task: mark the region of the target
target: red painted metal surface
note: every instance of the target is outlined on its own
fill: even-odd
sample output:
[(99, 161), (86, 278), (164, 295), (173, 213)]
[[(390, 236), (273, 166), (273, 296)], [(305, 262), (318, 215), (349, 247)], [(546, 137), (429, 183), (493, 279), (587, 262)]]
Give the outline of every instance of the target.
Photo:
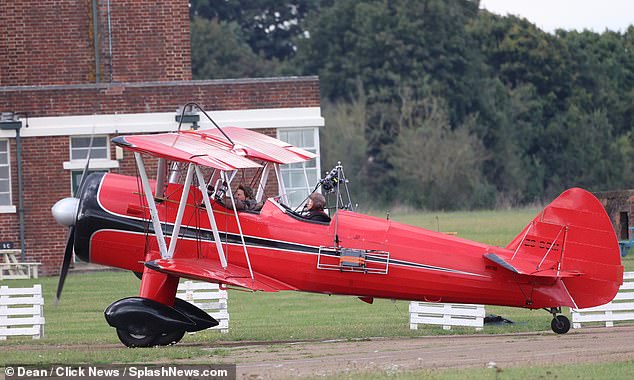
[(225, 144), (220, 144), (214, 139), (204, 139), (201, 135), (181, 133), (165, 133), (153, 135), (140, 135), (120, 136), (113, 139), (113, 143), (133, 151), (167, 159), (175, 161), (192, 163), (225, 171), (247, 168), (261, 167), (259, 164), (244, 157), (244, 152), (234, 150)]
[[(548, 206), (504, 249), (403, 224), (346, 211), (339, 211), (328, 226), (295, 219), (272, 200), (267, 201), (259, 214), (239, 213), (254, 277), (250, 277), (233, 212), (214, 203), (213, 208), (229, 264), (227, 270), (222, 269), (211, 233), (199, 190), (192, 188), (189, 195), (181, 235), (172, 260), (154, 260), (147, 266), (176, 277), (186, 277), (267, 291), (290, 290), (369, 297), (442, 302), (474, 303), (535, 308), (564, 306), (589, 307), (612, 300), (622, 281), (622, 271), (617, 240), (605, 211), (593, 195), (581, 189), (569, 189)], [(154, 235), (147, 236), (142, 228), (150, 228), (149, 216), (135, 178), (107, 173), (98, 188), (99, 211), (115, 221), (130, 225), (138, 224), (139, 228), (97, 228), (90, 238), (90, 260), (97, 263), (142, 272), (146, 253), (158, 250)], [(333, 250), (335, 242), (335, 218), (340, 247), (389, 253), (389, 260), (373, 259), (373, 265), (386, 267), (386, 274), (368, 273), (357, 271), (318, 269), (318, 260), (337, 264), (340, 252)], [(166, 192), (174, 202), (164, 201), (158, 205), (159, 216), (167, 229), (174, 221), (183, 185), (170, 184)]]
[(225, 171), (247, 168), (259, 167), (261, 165), (251, 160), (259, 160), (281, 164), (288, 164), (306, 161), (316, 157), (316, 154), (294, 147), (289, 144), (265, 135), (245, 129), (234, 127), (227, 127), (222, 129), (236, 145), (234, 146), (216, 129), (157, 134), (153, 135), (135, 135), (121, 136), (113, 139), (113, 143), (133, 151), (181, 162), (188, 162)]
[[(247, 129), (235, 127), (223, 127), (223, 131), (241, 148), (245, 151), (247, 158), (256, 159), (282, 164), (287, 164), (305, 161), (317, 157), (314, 153), (293, 146), (280, 140)], [(218, 129), (205, 129), (207, 130), (189, 131), (183, 133), (193, 133), (208, 138), (212, 138), (221, 143), (227, 144), (227, 141)]]

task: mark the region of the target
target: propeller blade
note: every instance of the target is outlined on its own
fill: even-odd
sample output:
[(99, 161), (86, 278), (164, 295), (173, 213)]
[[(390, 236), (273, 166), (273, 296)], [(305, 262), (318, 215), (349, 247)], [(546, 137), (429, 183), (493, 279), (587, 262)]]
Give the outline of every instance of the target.
[(94, 133), (90, 138), (89, 149), (88, 151), (86, 164), (82, 173), (82, 175), (79, 184), (77, 188), (77, 192), (76, 196), (80, 194), (81, 194), (81, 190), (83, 186), (89, 166), (90, 162), (92, 149), (93, 145)]
[(73, 254), (74, 237), (75, 233), (75, 227), (71, 225), (69, 236), (67, 243), (62, 264), (60, 271), (60, 275), (57, 289), (55, 301), (55, 305), (57, 305), (61, 296), (64, 284), (70, 265)]

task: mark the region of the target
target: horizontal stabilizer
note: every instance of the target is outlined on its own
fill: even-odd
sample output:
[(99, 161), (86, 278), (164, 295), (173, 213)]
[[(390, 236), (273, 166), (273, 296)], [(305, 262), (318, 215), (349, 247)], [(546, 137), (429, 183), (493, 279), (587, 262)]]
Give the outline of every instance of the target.
[(497, 254), (493, 253), (486, 253), (483, 257), (501, 266), (506, 269), (518, 274), (540, 277), (565, 278), (566, 277), (576, 277), (582, 275), (582, 273), (577, 271), (565, 271), (552, 268), (544, 268), (538, 269), (530, 263), (519, 260), (521, 259), (512, 260), (504, 258)]

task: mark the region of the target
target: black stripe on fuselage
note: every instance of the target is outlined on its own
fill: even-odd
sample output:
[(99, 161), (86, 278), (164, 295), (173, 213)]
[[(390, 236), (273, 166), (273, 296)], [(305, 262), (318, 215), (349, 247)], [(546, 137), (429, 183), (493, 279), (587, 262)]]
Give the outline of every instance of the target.
[[(135, 233), (148, 233), (154, 235), (154, 229), (150, 220), (113, 213), (104, 208), (98, 201), (98, 196), (96, 191), (93, 196), (85, 198), (82, 216), (84, 226), (81, 229), (85, 236), (91, 236), (99, 230), (110, 230)], [(244, 235), (245, 246), (315, 255), (319, 254), (332, 257), (340, 257), (341, 253), (333, 249), (328, 249), (280, 240)], [(400, 266), (475, 276), (481, 276), (478, 274), (407, 261), (368, 256), (366, 260), (375, 263)], [(211, 230), (183, 225), (180, 230), (179, 238), (211, 242), (215, 241)], [(218, 230), (223, 244), (242, 245), (242, 240), (239, 234), (229, 233)], [(171, 236), (174, 225), (169, 223), (162, 223), (164, 236)]]

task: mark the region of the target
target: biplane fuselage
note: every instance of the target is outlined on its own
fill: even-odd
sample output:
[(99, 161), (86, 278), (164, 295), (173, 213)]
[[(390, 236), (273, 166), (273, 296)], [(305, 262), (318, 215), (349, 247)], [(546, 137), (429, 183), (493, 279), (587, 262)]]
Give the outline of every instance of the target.
[[(73, 253), (87, 261), (141, 273), (140, 295), (115, 301), (105, 310), (105, 316), (124, 344), (135, 348), (177, 343), (187, 331), (198, 331), (217, 325), (218, 321), (192, 304), (175, 297), (179, 278), (189, 278), (257, 291), (299, 291), (357, 296), (368, 303), (375, 298), (482, 304), (548, 309), (554, 317), (550, 327), (559, 334), (569, 331), (570, 321), (560, 313), (562, 306), (582, 308), (600, 305), (611, 301), (623, 280), (618, 244), (610, 219), (596, 197), (582, 189), (569, 189), (547, 206), (504, 249), (341, 209), (343, 203), (342, 186), (348, 194), (343, 168), (339, 164), (315, 185), (335, 195), (336, 204), (329, 223), (307, 220), (284, 204), (286, 196), (280, 165), (301, 164), (315, 158), (315, 154), (253, 131), (219, 127), (215, 130), (182, 131), (153, 135), (118, 136), (112, 142), (134, 153), (139, 176), (135, 177), (112, 174), (81, 175), (78, 198), (61, 199), (53, 208), (53, 216), (69, 230), (57, 294), (59, 298)], [(236, 211), (223, 205), (225, 194), (233, 202), (232, 180), (240, 170), (261, 169), (255, 201), (261, 201), (270, 173), (275, 173), (278, 198), (266, 200), (259, 212)], [(142, 156), (157, 157), (156, 180), (149, 179)]]
[[(342, 210), (327, 224), (307, 221), (290, 214), (274, 200), (268, 199), (260, 213), (240, 212), (239, 217), (255, 281), (251, 279), (241, 239), (233, 212), (216, 203), (212, 206), (229, 265), (224, 283), (264, 291), (295, 290), (320, 293), (437, 302), (480, 303), (535, 308), (560, 306), (562, 300), (552, 297), (553, 284), (558, 280), (550, 277), (519, 276), (496, 265), (483, 257), (488, 252), (506, 251), (499, 248), (387, 220)], [(83, 195), (77, 227), (76, 254), (87, 261), (142, 273), (148, 258), (160, 259), (156, 240), (147, 236), (153, 235), (149, 212), (140, 195), (137, 178), (111, 174), (90, 176)], [(200, 193), (194, 188), (190, 193), (173, 259), (173, 273), (181, 277), (223, 283), (217, 275), (221, 270), (219, 259)], [(183, 185), (171, 184), (166, 193), (171, 197), (158, 203), (159, 216), (167, 232), (173, 226)], [(347, 265), (341, 251), (334, 248), (336, 222), (339, 245), (346, 248), (379, 253), (366, 255), (362, 266)], [(546, 254), (550, 247), (542, 243), (532, 248)]]

